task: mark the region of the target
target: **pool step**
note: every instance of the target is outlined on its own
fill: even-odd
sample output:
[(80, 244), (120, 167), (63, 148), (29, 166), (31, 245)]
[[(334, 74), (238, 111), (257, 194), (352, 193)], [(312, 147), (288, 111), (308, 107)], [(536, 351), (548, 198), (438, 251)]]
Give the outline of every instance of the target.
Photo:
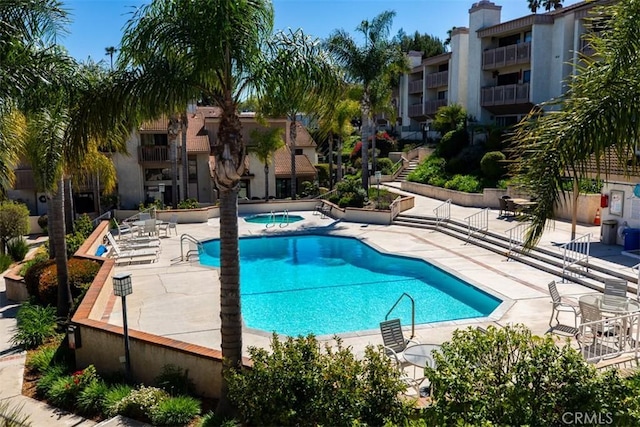
[[(397, 216), (393, 223), (395, 225), (434, 230), (468, 242), (504, 256), (557, 276), (563, 277), (563, 267), (562, 254), (544, 248), (536, 247), (526, 252), (518, 248), (509, 251), (509, 240), (506, 236), (488, 231), (475, 234), (469, 239), (467, 224), (456, 220), (442, 221), (436, 228), (436, 218), (431, 216), (405, 215), (401, 214)], [(565, 270), (564, 278), (595, 290), (603, 291), (605, 278), (615, 277), (624, 279), (633, 284), (637, 284), (637, 277), (620, 270), (616, 271), (606, 266), (591, 262), (587, 265), (583, 265), (579, 268), (575, 266), (570, 267)], [(628, 286), (628, 292), (636, 293), (636, 285)]]

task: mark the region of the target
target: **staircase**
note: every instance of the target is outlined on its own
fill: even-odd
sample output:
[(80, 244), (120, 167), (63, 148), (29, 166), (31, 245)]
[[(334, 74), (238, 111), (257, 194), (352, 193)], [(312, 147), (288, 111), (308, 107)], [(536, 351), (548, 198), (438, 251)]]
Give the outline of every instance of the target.
[[(531, 266), (535, 268), (557, 276), (569, 281), (577, 283), (600, 292), (604, 290), (604, 279), (614, 277), (624, 279), (633, 284), (638, 282), (637, 275), (631, 271), (614, 270), (603, 263), (600, 266), (597, 260), (568, 267), (563, 274), (563, 253), (559, 247), (557, 251), (536, 247), (528, 251), (524, 251), (518, 247), (510, 249), (508, 236), (488, 231), (476, 232), (476, 236), (481, 233), (481, 238), (473, 237), (469, 238), (468, 225), (464, 222), (451, 219), (438, 222), (440, 226), (436, 226), (436, 217), (400, 214), (394, 219), (393, 224), (403, 226), (435, 230), (448, 235), (468, 242), (504, 256), (508, 260), (514, 260)], [(636, 293), (636, 287), (628, 286), (628, 292)]]
[(395, 181), (398, 182), (406, 181), (406, 177), (414, 170), (418, 167), (419, 163), (418, 159), (414, 159), (409, 162), (409, 166), (401, 171), (399, 175), (396, 177)]

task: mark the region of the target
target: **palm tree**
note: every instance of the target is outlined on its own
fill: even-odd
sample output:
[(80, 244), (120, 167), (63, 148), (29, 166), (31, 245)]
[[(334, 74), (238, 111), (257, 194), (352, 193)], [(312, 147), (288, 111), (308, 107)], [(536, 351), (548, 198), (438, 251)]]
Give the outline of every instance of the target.
[(265, 200), (269, 200), (269, 182), (268, 177), (269, 169), (269, 165), (272, 161), (274, 153), (285, 145), (282, 134), (283, 130), (280, 128), (275, 128), (262, 131), (255, 129), (250, 134), (251, 138), (254, 143), (253, 145), (248, 146), (248, 152), (254, 153), (258, 160), (264, 164), (265, 182)]
[(539, 8), (540, 8), (542, 0), (527, 0), (529, 9), (530, 9), (532, 13), (536, 13)]
[(637, 18), (640, 14), (640, 1), (632, 0), (594, 9), (594, 24), (609, 30), (587, 36), (596, 53), (593, 57), (582, 58), (584, 64), (569, 82), (569, 90), (559, 101), (542, 106), (562, 109), (541, 114), (539, 108), (531, 113), (517, 126), (512, 139), (514, 144), (514, 158), (518, 160), (513, 170), (525, 187), (538, 201), (532, 215), (532, 224), (527, 235), (527, 245), (532, 246), (538, 241), (548, 220), (553, 218), (555, 206), (568, 196), (562, 188), (562, 180), (568, 173), (574, 183), (589, 176), (591, 160), (595, 158), (599, 178), (601, 169), (607, 174), (607, 165), (603, 159), (606, 152), (612, 150), (625, 166), (640, 137), (640, 123), (637, 119), (637, 106), (640, 99), (640, 63), (636, 60), (639, 49), (640, 28), (637, 24)]
[(547, 12), (551, 11), (552, 7), (555, 10), (561, 8), (562, 8), (562, 1), (564, 0), (541, 0), (541, 5)]
[(311, 114), (319, 111), (324, 103), (335, 101), (335, 97), (340, 81), (327, 53), (321, 46), (319, 42), (307, 36), (300, 30), (294, 31), (277, 33), (269, 43), (268, 57), (266, 67), (266, 83), (262, 100), (261, 111), (268, 116), (285, 116), (289, 122), (289, 138), (291, 158), (291, 198), (295, 199), (297, 194), (295, 161), (297, 129), (297, 116), (302, 113)]
[(110, 67), (112, 71), (113, 69), (113, 56), (117, 51), (117, 50), (114, 46), (110, 46), (105, 48), (105, 55), (110, 57)]
[[(148, 116), (177, 111), (177, 107), (204, 96), (221, 109), (221, 118), (218, 133), (213, 140), (213, 178), (220, 194), (221, 316), (222, 355), (226, 359), (225, 370), (240, 365), (242, 354), (242, 326), (240, 302), (240, 270), (238, 254), (237, 195), (239, 182), (245, 167), (245, 153), (238, 111), (239, 100), (261, 80), (256, 70), (262, 62), (264, 44), (271, 34), (273, 26), (273, 7), (268, 0), (180, 0), (170, 1), (156, 0), (137, 10), (126, 25), (119, 58), (123, 66), (123, 82), (118, 92), (133, 111), (139, 111)], [(231, 412), (226, 381), (223, 376), (219, 409), (222, 414)]]
[(351, 35), (343, 30), (336, 30), (328, 39), (328, 48), (337, 60), (343, 67), (350, 81), (362, 85), (363, 91), (360, 102), (362, 126), (362, 163), (363, 167), (362, 182), (364, 189), (368, 191), (369, 180), (368, 161), (368, 133), (371, 129), (372, 86), (376, 81), (390, 77), (389, 69), (395, 66), (399, 69), (406, 69), (406, 60), (398, 46), (388, 39), (389, 33), (395, 13), (391, 11), (386, 11), (374, 18), (371, 22), (365, 20), (355, 29), (364, 36), (365, 42), (363, 46), (357, 46)]

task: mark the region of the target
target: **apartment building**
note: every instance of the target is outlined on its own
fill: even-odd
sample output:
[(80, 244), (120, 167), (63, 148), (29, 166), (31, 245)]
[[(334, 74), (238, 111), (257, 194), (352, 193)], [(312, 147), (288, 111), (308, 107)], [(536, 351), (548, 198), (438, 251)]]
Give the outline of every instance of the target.
[(546, 13), (529, 15), (501, 23), (501, 6), (487, 0), (482, 0), (473, 4), (469, 10), (468, 26), (453, 29), (451, 40), (451, 52), (422, 60), (416, 64), (416, 53), (409, 54), (409, 60), (413, 61), (411, 71), (402, 77), (396, 102), (402, 123), (403, 136), (421, 135), (439, 107), (455, 103), (460, 104), (480, 123), (491, 123), (501, 126), (514, 125), (535, 106), (563, 94), (566, 88), (564, 82), (574, 72), (579, 61), (579, 53), (590, 53), (582, 37), (587, 30), (585, 24), (588, 12), (597, 2), (582, 2)]

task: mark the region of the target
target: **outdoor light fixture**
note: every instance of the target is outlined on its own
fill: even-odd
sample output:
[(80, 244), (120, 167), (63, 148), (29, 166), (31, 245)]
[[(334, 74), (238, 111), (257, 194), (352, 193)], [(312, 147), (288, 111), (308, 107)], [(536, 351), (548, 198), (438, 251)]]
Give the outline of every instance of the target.
[(126, 296), (132, 294), (132, 282), (130, 273), (121, 273), (113, 276), (113, 285), (114, 295), (122, 297), (123, 330), (124, 334), (125, 360), (125, 372), (127, 379), (131, 379), (131, 367), (130, 358), (129, 341), (127, 319), (126, 300)]

